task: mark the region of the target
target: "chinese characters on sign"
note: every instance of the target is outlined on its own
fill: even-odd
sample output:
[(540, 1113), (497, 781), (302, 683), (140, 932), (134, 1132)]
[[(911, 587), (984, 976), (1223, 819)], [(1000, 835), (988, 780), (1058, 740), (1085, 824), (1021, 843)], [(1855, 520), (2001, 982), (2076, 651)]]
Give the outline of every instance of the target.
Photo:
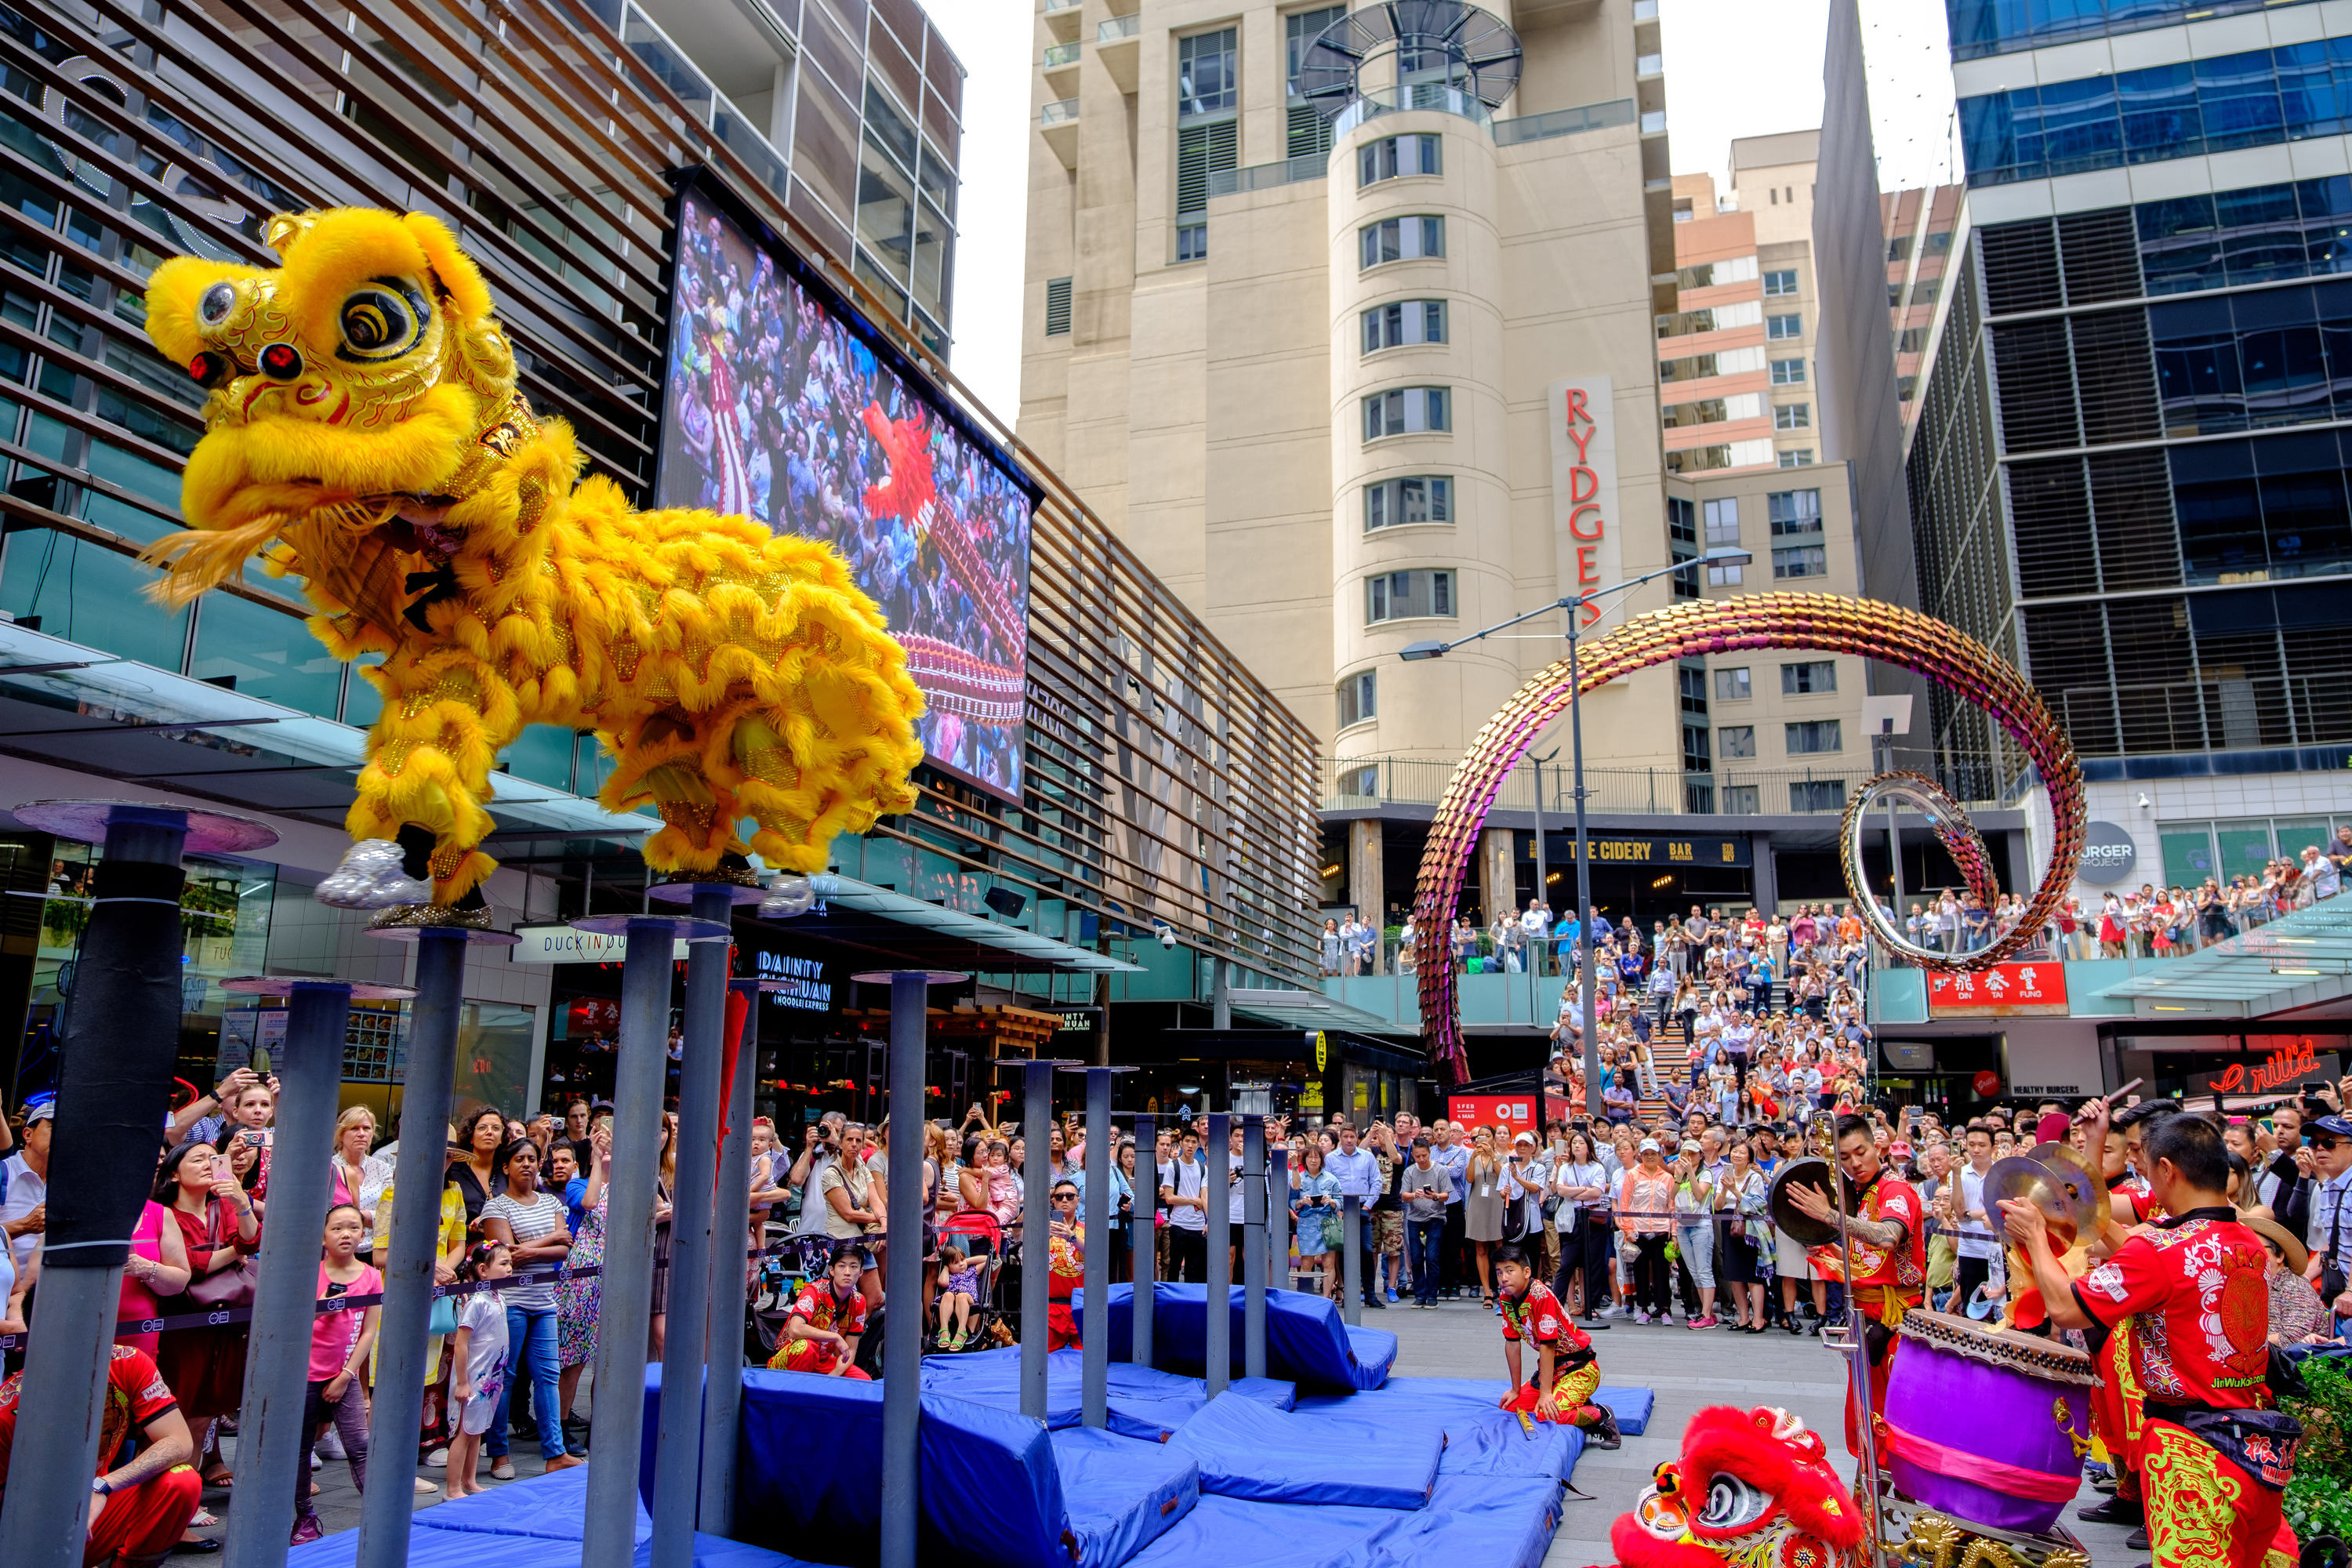
[(1928, 1006), (1930, 1016), (2010, 1016), (2067, 1014), (2068, 1008), (2063, 965), (2059, 963), (2005, 963), (1982, 971), (1958, 973), (1930, 973), (1928, 979)]

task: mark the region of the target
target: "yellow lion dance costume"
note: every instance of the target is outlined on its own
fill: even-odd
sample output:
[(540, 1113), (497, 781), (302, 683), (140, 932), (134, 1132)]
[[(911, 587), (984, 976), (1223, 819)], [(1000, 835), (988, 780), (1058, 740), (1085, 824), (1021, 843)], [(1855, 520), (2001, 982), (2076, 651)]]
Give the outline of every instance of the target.
[(480, 273), (442, 223), (421, 215), (343, 208), (271, 219), (266, 239), (285, 261), (277, 271), (183, 257), (155, 269), (147, 300), (149, 335), (208, 389), (206, 429), (185, 470), (182, 506), (193, 527), (151, 548), (170, 571), (150, 592), (176, 605), (236, 575), (257, 553), (268, 572), (303, 578), (315, 634), (338, 658), (384, 656), (366, 675), (384, 698), (346, 825), (357, 844), (320, 897), (358, 908), (425, 902), (479, 910), (494, 756), (530, 722), (592, 730), (618, 763), (598, 798), (615, 812), (652, 802), (664, 824), (643, 846), (648, 865), (670, 873), (713, 872), (754, 850), (771, 865), (803, 873), (824, 869), (830, 838), (913, 805), (907, 777), (923, 752), (913, 724), (924, 702), (878, 610), (828, 546), (701, 510), (635, 511), (608, 478), (579, 479), (582, 460), (567, 425), (536, 419), (516, 391), (515, 360)]

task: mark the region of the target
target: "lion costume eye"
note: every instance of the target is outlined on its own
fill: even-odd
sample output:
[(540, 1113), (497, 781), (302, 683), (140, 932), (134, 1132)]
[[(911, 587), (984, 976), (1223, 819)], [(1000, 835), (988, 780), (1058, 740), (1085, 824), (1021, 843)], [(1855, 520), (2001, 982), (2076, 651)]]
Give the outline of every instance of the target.
[(375, 281), (354, 291), (344, 301), (338, 321), (342, 342), (337, 353), (345, 360), (369, 362), (396, 357), (411, 350), (422, 336), (429, 315), (429, 307), (414, 287), (399, 280), (386, 279)]
[(205, 325), (217, 326), (227, 319), (236, 305), (236, 296), (234, 287), (226, 281), (212, 286), (201, 298), (198, 304), (198, 317)]
[(1770, 1497), (1735, 1475), (1719, 1471), (1710, 1480), (1704, 1506), (1696, 1521), (1699, 1527), (1717, 1532), (1737, 1531), (1756, 1521), (1769, 1510)]

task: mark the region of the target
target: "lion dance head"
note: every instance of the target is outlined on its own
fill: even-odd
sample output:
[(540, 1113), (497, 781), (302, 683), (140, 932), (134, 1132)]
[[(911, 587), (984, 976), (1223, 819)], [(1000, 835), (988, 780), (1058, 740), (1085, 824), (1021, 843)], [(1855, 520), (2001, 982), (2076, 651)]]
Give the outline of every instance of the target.
[(1866, 1519), (1830, 1464), (1823, 1441), (1793, 1415), (1768, 1406), (1748, 1411), (1720, 1405), (1700, 1411), (1685, 1429), (1680, 1458), (1662, 1463), (1633, 1511), (1618, 1518), (1611, 1531), (1613, 1550), (1624, 1568), (1720, 1568), (1727, 1562), (1747, 1568), (1861, 1568)]

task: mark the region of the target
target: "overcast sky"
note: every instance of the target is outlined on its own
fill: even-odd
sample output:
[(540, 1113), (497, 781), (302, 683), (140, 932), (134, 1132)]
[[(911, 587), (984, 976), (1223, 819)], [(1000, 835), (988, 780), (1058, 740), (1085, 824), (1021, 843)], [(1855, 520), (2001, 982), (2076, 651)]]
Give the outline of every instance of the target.
[[(1009, 425), (1018, 409), (1024, 232), (1033, 71), (1034, 0), (926, 0), (927, 8), (968, 69), (953, 312), (955, 371)], [(1677, 173), (1712, 171), (1727, 184), (1728, 142), (1737, 137), (1816, 127), (1822, 120), (1822, 66), (1828, 0), (1665, 0), (1660, 6), (1674, 169)], [(1953, 176), (1952, 98), (1942, 0), (1861, 0), (1881, 188), (1948, 183)]]

